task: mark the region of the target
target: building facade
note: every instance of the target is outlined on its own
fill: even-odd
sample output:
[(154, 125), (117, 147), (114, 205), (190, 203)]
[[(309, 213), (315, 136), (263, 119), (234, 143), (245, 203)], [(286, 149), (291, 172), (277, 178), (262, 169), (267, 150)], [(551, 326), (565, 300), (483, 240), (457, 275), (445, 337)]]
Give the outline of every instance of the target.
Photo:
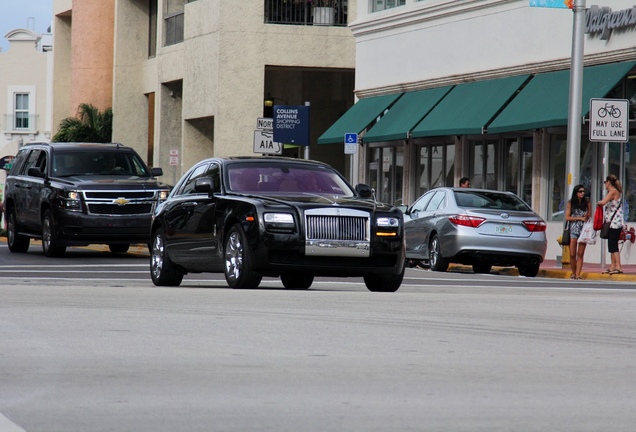
[[(341, 142), (344, 132), (360, 133), (359, 167), (361, 179), (374, 187), (381, 201), (409, 204), (432, 187), (457, 185), (461, 176), (470, 177), (472, 186), (514, 191), (548, 221), (549, 246), (547, 257), (553, 259), (563, 252), (555, 239), (561, 234), (564, 205), (570, 197), (574, 184), (568, 184), (566, 174), (569, 88), (573, 38), (573, 11), (565, 8), (531, 7), (528, 0), (389, 0), (358, 3), (358, 19), (351, 26), (356, 42), (356, 95), (359, 101), (318, 139), (319, 144)], [(594, 204), (604, 193), (602, 178), (608, 173), (616, 174), (624, 185), (628, 222), (636, 225), (636, 163), (631, 156), (629, 141), (636, 142), (636, 3), (632, 0), (614, 0), (604, 3), (588, 0), (585, 16), (582, 99), (582, 115), (586, 120), (581, 126), (579, 183), (585, 185)], [(593, 142), (588, 138), (590, 98), (627, 99), (630, 107), (627, 142)], [(605, 262), (600, 241), (585, 254), (588, 261)]]
[[(92, 103), (103, 110), (109, 102), (113, 110), (113, 140), (134, 147), (151, 165), (163, 167), (167, 182), (175, 182), (189, 167), (202, 158), (213, 156), (255, 155), (254, 146), (258, 119), (267, 115), (266, 102), (282, 105), (310, 105), (310, 131), (312, 143), (354, 103), (355, 42), (347, 23), (354, 21), (357, 8), (356, 0), (240, 0), (54, 0), (55, 68), (55, 118), (59, 120), (73, 114), (80, 102)], [(310, 157), (331, 163), (344, 172), (348, 168), (340, 147), (310, 145)], [(285, 155), (298, 156), (302, 149), (291, 147), (284, 151)]]
[[(14, 156), (21, 145), (31, 142), (50, 141), (52, 130), (52, 108), (50, 103), (52, 91), (52, 38), (50, 34), (41, 35), (31, 30), (19, 28), (9, 32), (4, 36), (9, 42), (9, 50), (0, 53), (0, 105), (3, 109), (0, 118), (1, 133), (0, 138), (0, 158)], [(7, 170), (0, 170), (0, 195), (2, 193)]]

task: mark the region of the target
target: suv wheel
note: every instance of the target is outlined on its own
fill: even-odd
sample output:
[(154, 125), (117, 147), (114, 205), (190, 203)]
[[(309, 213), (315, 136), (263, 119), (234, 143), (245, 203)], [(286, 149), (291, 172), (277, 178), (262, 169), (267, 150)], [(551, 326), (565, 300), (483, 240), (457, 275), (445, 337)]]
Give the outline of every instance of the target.
[(9, 250), (14, 253), (24, 253), (28, 251), (30, 243), (30, 239), (29, 238), (18, 233), (19, 229), (15, 212), (12, 208), (8, 213), (7, 230), (7, 237)]
[(51, 211), (50, 210), (46, 210), (43, 217), (42, 224), (42, 247), (45, 256), (50, 257), (62, 256), (66, 252), (66, 247), (62, 246), (59, 246), (59, 242), (57, 236), (57, 227)]

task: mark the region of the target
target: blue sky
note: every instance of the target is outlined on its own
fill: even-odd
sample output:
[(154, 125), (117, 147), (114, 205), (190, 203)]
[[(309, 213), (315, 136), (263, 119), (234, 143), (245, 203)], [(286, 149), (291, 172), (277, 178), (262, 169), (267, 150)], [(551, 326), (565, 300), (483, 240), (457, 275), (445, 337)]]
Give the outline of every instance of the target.
[(48, 28), (52, 23), (52, 18), (53, 0), (0, 0), (0, 46), (5, 53), (8, 50), (9, 44), (5, 37), (8, 32), (17, 28), (26, 28), (41, 34), (46, 32)]

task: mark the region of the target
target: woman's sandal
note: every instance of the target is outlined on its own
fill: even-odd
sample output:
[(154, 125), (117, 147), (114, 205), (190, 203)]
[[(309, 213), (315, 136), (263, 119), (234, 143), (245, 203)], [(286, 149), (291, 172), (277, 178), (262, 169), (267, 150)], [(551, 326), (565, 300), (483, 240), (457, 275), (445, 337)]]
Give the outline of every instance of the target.
[(622, 274), (623, 272), (622, 270), (618, 269), (614, 269), (609, 272), (609, 274)]
[(614, 274), (611, 272), (614, 272), (614, 269), (606, 269), (606, 270), (601, 273), (604, 274)]

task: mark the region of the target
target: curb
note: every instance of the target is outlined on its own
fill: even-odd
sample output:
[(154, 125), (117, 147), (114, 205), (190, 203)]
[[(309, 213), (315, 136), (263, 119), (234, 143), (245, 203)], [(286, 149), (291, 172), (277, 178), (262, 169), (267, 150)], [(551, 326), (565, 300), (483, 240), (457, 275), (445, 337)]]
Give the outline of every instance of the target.
[[(600, 268), (598, 272), (587, 272), (583, 271), (581, 275), (583, 280), (600, 280), (630, 282), (636, 282), (636, 274), (625, 274), (627, 273), (610, 275), (601, 273)], [(541, 277), (559, 279), (569, 279), (572, 274), (570, 270), (562, 269), (540, 269), (536, 277)], [(510, 276), (520, 276), (517, 269), (514, 267), (493, 267), (491, 273)], [(464, 273), (473, 273), (472, 266), (456, 264), (451, 264), (449, 267), (449, 271), (456, 271)]]

